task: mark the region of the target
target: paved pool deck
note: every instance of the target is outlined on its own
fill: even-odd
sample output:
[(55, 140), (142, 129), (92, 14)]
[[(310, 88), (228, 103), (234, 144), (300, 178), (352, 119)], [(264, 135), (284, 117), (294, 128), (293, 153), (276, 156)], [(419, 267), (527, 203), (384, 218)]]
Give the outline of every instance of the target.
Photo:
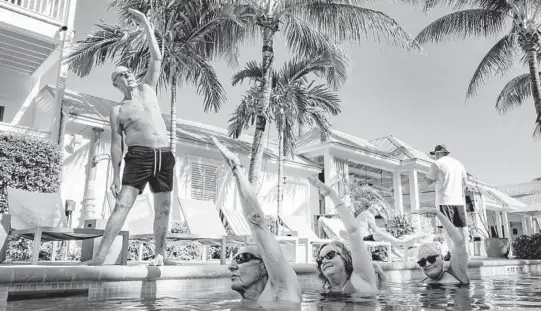
[[(149, 266), (145, 263), (130, 262), (128, 266), (111, 265), (97, 266), (79, 266), (77, 262), (41, 262), (37, 265), (31, 265), (27, 263), (11, 262), (6, 262), (0, 265), (0, 285), (26, 284), (77, 282), (116, 282), (162, 280), (203, 279), (229, 278), (230, 273), (226, 265), (220, 265), (218, 261), (208, 261), (206, 262), (182, 262), (174, 266), (165, 266), (159, 267)], [(474, 259), (469, 262), (470, 268), (541, 265), (541, 260), (497, 259)], [(419, 270), (416, 262), (378, 262), (384, 271)], [(314, 263), (307, 264), (293, 264), (294, 269), (298, 275), (316, 275), (317, 271)]]

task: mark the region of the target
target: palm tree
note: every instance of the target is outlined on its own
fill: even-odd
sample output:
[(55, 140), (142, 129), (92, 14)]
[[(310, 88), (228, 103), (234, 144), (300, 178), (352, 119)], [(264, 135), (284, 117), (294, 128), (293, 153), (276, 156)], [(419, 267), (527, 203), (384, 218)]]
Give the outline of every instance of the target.
[[(256, 29), (262, 40), (262, 77), (259, 83), (259, 90), (255, 95), (259, 100), (256, 109), (256, 116), (249, 171), (249, 181), (257, 187), (260, 179), (266, 123), (272, 96), (272, 79), (274, 55), (274, 45), (275, 35), (279, 32), (283, 35), (286, 43), (295, 56), (307, 58), (325, 51), (333, 56), (334, 41), (358, 41), (365, 37), (370, 37), (378, 41), (382, 39), (397, 47), (421, 49), (414, 42), (409, 34), (394, 19), (379, 11), (362, 7), (368, 1), (358, 0), (261, 0), (257, 1), (249, 0), (221, 0), (225, 2), (235, 2), (239, 8), (243, 8), (244, 15), (251, 18), (248, 27)], [(399, 0), (405, 3), (413, 3), (418, 0)]]
[(379, 210), (381, 214), (387, 221), (393, 212), (389, 204), (383, 196), (391, 196), (391, 191), (383, 187), (373, 186), (355, 181), (350, 181), (347, 186), (348, 186), (347, 194), (350, 195), (352, 202), (351, 208), (354, 215), (356, 217), (370, 206), (375, 206)]
[[(538, 68), (539, 62), (541, 31), (541, 2), (533, 0), (426, 0), (426, 10), (439, 5), (452, 6), (456, 11), (440, 18), (429, 25), (419, 33), (416, 39), (420, 44), (431, 42), (442, 42), (445, 38), (456, 37), (481, 36), (486, 37), (498, 35), (505, 29), (509, 29), (505, 34), (489, 51), (477, 68), (471, 80), (465, 97), (468, 99), (474, 96), (481, 85), (492, 75), (502, 75), (512, 68), (521, 52), (524, 56), (529, 68), (530, 90), (533, 97), (537, 116), (535, 121), (537, 125), (534, 134), (535, 138), (541, 136), (541, 81)], [(507, 108), (502, 108), (500, 98), (497, 105), (498, 110), (505, 110), (523, 101), (526, 97), (514, 98), (513, 104)], [(517, 82), (512, 80), (511, 84)]]
[[(339, 95), (323, 83), (308, 80), (311, 74), (326, 79), (327, 84), (336, 85), (346, 80), (347, 62), (344, 53), (334, 55), (334, 59), (330, 59), (325, 53), (308, 59), (297, 57), (291, 60), (282, 67), (280, 71), (272, 71), (272, 94), (266, 120), (275, 122), (279, 135), (278, 184), (278, 202), (277, 213), (280, 214), (281, 209), (283, 157), (293, 155), (296, 141), (307, 130), (315, 126), (319, 127), (322, 133), (328, 133), (330, 128), (329, 115), (336, 115), (341, 111)], [(235, 74), (233, 78), (233, 85), (241, 83), (246, 79), (251, 82), (251, 86), (243, 97), (241, 102), (234, 111), (229, 121), (229, 135), (237, 139), (242, 133), (256, 122), (260, 98), (259, 93), (259, 86), (264, 76), (262, 64), (253, 61), (246, 64), (245, 68)]]
[(246, 32), (236, 16), (233, 7), (225, 5), (216, 6), (212, 0), (113, 0), (110, 4), (111, 8), (119, 9), (120, 25), (112, 25), (101, 23), (97, 25), (99, 29), (91, 33), (83, 40), (77, 42), (72, 53), (67, 58), (71, 70), (81, 77), (87, 76), (95, 65), (102, 65), (108, 60), (132, 69), (142, 78), (146, 72), (150, 57), (144, 32), (132, 23), (127, 9), (132, 8), (145, 13), (153, 25), (156, 37), (162, 51), (162, 66), (158, 88), (169, 87), (171, 91), (171, 131), (170, 142), (171, 148), (175, 153), (176, 147), (176, 88), (184, 83), (191, 83), (198, 87), (198, 92), (204, 94), (204, 111), (218, 111), (225, 100), (225, 92), (214, 70), (208, 61), (223, 57), (230, 61), (235, 61), (237, 53), (237, 39), (241, 40)]

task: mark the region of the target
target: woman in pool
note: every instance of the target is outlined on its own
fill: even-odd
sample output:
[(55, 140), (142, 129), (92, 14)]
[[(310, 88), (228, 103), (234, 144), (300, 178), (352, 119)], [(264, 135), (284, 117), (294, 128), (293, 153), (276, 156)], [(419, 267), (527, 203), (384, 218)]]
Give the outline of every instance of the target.
[(239, 252), (234, 258), (229, 268), (231, 272), (231, 287), (241, 295), (244, 301), (256, 301), (261, 302), (280, 301), (297, 303), (301, 301), (301, 288), (296, 274), (285, 258), (279, 244), (267, 225), (259, 202), (250, 182), (242, 170), (238, 157), (230, 151), (213, 137), (213, 141), (232, 170), (238, 188), (243, 214), (247, 221), (255, 241), (255, 245), (240, 248)]
[(424, 208), (412, 213), (430, 216), (435, 215), (439, 220), (449, 236), (453, 244), (449, 268), (444, 269), (444, 258), (438, 243), (430, 243), (424, 244), (419, 248), (418, 263), (427, 277), (420, 282), (430, 283), (447, 284), (469, 284), (468, 267), (468, 256), (466, 248), (466, 242), (458, 230), (453, 224), (439, 209), (433, 208)]
[(335, 208), (343, 223), (347, 233), (350, 247), (346, 247), (342, 242), (336, 241), (323, 245), (319, 250), (317, 261), (317, 268), (320, 273), (319, 277), (323, 282), (324, 288), (330, 292), (334, 292), (348, 294), (362, 294), (373, 295), (378, 291), (377, 280), (378, 276), (384, 278), (383, 273), (377, 264), (371, 262), (371, 256), (366, 248), (361, 235), (359, 222), (355, 218), (347, 203), (342, 201), (334, 189), (323, 183), (315, 177), (307, 178), (312, 185), (316, 187), (322, 195), (327, 196), (333, 201)]

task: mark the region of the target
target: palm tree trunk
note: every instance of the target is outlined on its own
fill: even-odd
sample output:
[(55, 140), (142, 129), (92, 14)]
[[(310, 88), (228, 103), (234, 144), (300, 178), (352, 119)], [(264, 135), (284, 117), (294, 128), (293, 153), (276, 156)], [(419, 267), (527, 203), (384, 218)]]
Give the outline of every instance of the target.
[(278, 123), (279, 136), (278, 157), (278, 162), (277, 185), (277, 236), (278, 234), (279, 226), (280, 220), (279, 222), (279, 217), (282, 211), (283, 193), (282, 187), (283, 163), (284, 146), (283, 123), (283, 110), (279, 118), (281, 118), (280, 123)]
[(534, 136), (540, 136), (541, 134), (540, 130), (541, 130), (540, 126), (541, 120), (541, 79), (539, 73), (538, 65), (537, 50), (534, 48), (532, 48), (527, 51), (526, 57), (527, 56), (531, 78), (532, 89), (532, 93), (537, 114), (536, 122), (537, 124), (536, 131), (534, 132)]
[(263, 30), (263, 44), (262, 51), (263, 59), (262, 63), (263, 75), (261, 82), (261, 97), (258, 115), (256, 119), (256, 126), (254, 133), (249, 170), (249, 182), (258, 190), (261, 177), (261, 167), (265, 140), (264, 135), (266, 127), (266, 118), (265, 114), (269, 106), (272, 92), (272, 65), (274, 60), (273, 43), (273, 37), (275, 32), (271, 29), (266, 27)]
[(177, 137), (176, 133), (177, 131), (176, 112), (176, 78), (174, 77), (175, 71), (174, 67), (172, 70), (171, 89), (171, 124), (170, 145), (171, 151), (175, 157), (176, 154)]

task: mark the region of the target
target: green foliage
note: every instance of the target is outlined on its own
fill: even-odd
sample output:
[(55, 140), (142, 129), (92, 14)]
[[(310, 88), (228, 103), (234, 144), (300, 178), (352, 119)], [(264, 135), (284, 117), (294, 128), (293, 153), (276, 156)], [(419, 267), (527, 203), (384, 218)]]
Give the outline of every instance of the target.
[[(166, 258), (173, 261), (183, 261), (200, 260), (203, 253), (203, 245), (197, 242), (181, 245), (169, 243), (166, 244)], [(147, 261), (154, 258), (155, 250), (155, 240), (151, 240), (146, 242), (130, 241), (128, 251), (128, 260), (137, 261), (139, 257), (139, 252), (142, 251), (142, 260)], [(182, 233), (189, 234), (190, 232), (186, 222), (180, 223), (179, 221), (172, 224), (171, 233)], [(211, 245), (209, 251), (209, 259), (220, 259), (220, 246), (216, 245)], [(231, 253), (235, 254), (239, 249), (236, 247), (226, 247), (226, 257), (230, 257)], [(139, 248), (142, 242), (143, 247)]]
[(512, 244), (514, 256), (519, 259), (541, 259), (541, 232), (533, 235), (528, 236), (526, 235), (522, 235), (515, 239)]
[[(32, 255), (33, 241), (27, 239), (20, 238), (9, 241), (6, 256), (6, 260), (19, 261), (29, 261)], [(53, 242), (46, 242), (41, 244), (39, 256), (39, 260), (50, 261), (53, 247)], [(78, 243), (71, 241), (69, 252), (67, 258), (68, 261), (80, 261), (81, 249), (77, 244)], [(64, 249), (67, 242), (57, 242), (57, 246), (55, 258), (57, 260), (63, 260)]]
[(386, 230), (394, 236), (394, 237), (399, 238), (404, 235), (411, 234), (415, 232), (415, 228), (413, 225), (412, 216), (409, 214), (396, 214), (391, 216), (385, 226)]
[(8, 186), (19, 189), (44, 193), (51, 193), (59, 191), (61, 179), (61, 150), (57, 145), (45, 139), (35, 138), (9, 132), (0, 132), (0, 213), (5, 212), (8, 208), (6, 190)]

